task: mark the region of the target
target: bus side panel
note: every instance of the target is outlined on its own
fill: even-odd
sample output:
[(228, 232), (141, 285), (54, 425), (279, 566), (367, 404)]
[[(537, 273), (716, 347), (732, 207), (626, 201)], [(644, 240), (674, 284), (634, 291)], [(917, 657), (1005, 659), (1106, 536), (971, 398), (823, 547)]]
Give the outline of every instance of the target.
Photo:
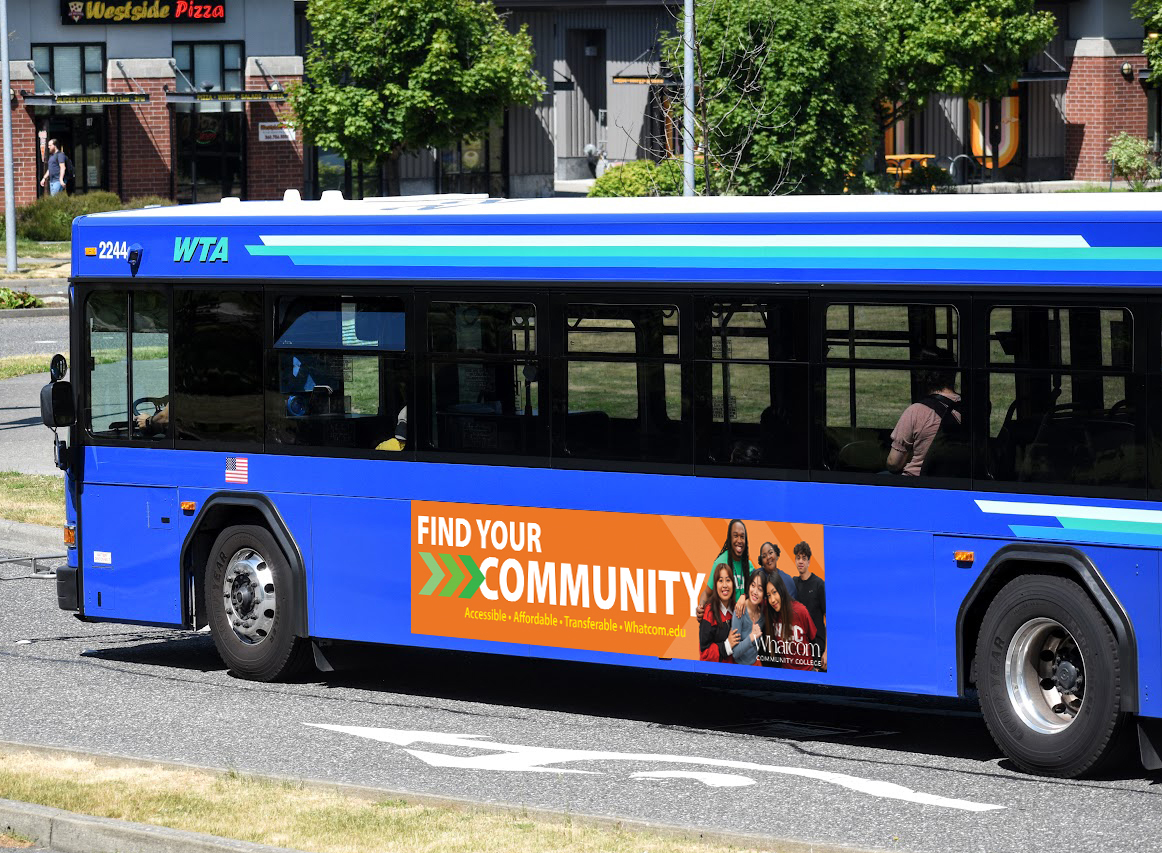
[(315, 637), (383, 643), (410, 643), (410, 608), (408, 602), (410, 501), (397, 500), (313, 496), (311, 500), (313, 570), (311, 576), (309, 613), (311, 633)]
[(85, 526), (80, 559), (84, 574), (84, 614), (90, 618), (126, 620), (176, 625), (181, 623), (181, 595), (178, 557), (181, 541), (178, 529), (178, 509), (176, 488), (91, 484), (85, 486), (82, 498)]
[[(1074, 545), (1087, 555), (1123, 606), (1132, 623), (1138, 650), (1138, 677), (1140, 714), (1144, 716), (1162, 716), (1159, 686), (1162, 673), (1162, 632), (1160, 624), (1159, 553), (1150, 550), (1080, 545)], [(935, 605), (938, 663), (947, 692), (955, 692), (956, 667), (957, 616), (965, 597), (995, 552), (1012, 541), (956, 536), (933, 536), (933, 557), (936, 581)], [(955, 551), (973, 551), (974, 558), (971, 566), (959, 568), (953, 556)]]
[[(933, 591), (930, 533), (875, 530), (861, 528), (827, 527), (825, 535), (827, 555), (827, 584), (828, 674), (819, 676), (819, 682), (858, 688), (885, 689), (926, 694), (945, 692), (937, 677), (932, 613)], [(794, 563), (786, 567), (794, 572)]]
[(530, 653), (526, 645), (412, 634), (411, 623), (411, 501), (401, 500), (316, 496), (312, 498), (313, 570), (311, 577), (310, 627), (313, 637), (524, 656)]

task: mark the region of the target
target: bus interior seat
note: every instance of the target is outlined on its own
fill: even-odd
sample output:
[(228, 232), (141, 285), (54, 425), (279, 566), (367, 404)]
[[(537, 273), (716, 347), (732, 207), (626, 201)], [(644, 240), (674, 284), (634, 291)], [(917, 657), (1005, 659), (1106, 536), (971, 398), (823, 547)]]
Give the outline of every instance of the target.
[(605, 411), (588, 411), (570, 412), (565, 416), (564, 435), (564, 451), (567, 456), (583, 456), (608, 453), (612, 446), (612, 420)]

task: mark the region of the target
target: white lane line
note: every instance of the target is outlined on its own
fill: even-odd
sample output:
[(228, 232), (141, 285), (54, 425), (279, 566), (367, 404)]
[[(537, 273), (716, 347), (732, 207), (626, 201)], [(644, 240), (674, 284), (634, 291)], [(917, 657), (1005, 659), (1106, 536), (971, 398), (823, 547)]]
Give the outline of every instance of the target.
[(795, 776), (826, 782), (871, 796), (975, 812), (1003, 809), (1003, 806), (943, 797), (913, 790), (898, 784), (833, 772), (731, 760), (667, 754), (630, 753), (507, 744), (485, 740), (475, 735), (308, 723), (309, 726), (405, 747), (420, 743), (493, 751), (489, 754), (465, 756), (410, 749), (404, 751), (433, 767), (517, 772), (568, 773), (601, 775), (597, 772), (549, 766), (568, 762), (591, 761), (653, 762), (694, 765)]

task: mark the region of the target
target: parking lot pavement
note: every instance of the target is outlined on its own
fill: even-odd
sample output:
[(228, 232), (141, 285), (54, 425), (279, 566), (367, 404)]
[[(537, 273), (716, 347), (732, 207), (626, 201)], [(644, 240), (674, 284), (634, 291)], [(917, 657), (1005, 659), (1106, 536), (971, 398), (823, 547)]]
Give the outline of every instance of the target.
[(39, 394), (48, 377), (44, 374), (35, 374), (0, 381), (0, 471), (14, 471), (27, 474), (62, 475), (53, 462), (52, 433), (42, 424), (39, 406)]

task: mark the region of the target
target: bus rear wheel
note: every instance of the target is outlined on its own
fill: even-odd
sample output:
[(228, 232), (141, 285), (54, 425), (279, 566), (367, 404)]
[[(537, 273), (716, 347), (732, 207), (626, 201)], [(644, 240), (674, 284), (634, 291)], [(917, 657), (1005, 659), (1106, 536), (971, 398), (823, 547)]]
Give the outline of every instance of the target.
[(1084, 591), (1073, 581), (1050, 575), (1030, 575), (1013, 580), (1002, 589), (987, 609), (977, 641), (977, 683), (984, 720), (998, 746), (1017, 766), (1031, 773), (1072, 778), (1096, 769), (1114, 756), (1124, 716), (1121, 699), (1121, 673), (1117, 642), (1109, 625)]
[(309, 642), (294, 635), (292, 628), (293, 616), (300, 604), (289, 564), (272, 535), (262, 526), (245, 525), (227, 528), (216, 538), (205, 573), (204, 589), (213, 641), (224, 663), (239, 676), (261, 681), (272, 681), (291, 676), (305, 666), (309, 651)]

